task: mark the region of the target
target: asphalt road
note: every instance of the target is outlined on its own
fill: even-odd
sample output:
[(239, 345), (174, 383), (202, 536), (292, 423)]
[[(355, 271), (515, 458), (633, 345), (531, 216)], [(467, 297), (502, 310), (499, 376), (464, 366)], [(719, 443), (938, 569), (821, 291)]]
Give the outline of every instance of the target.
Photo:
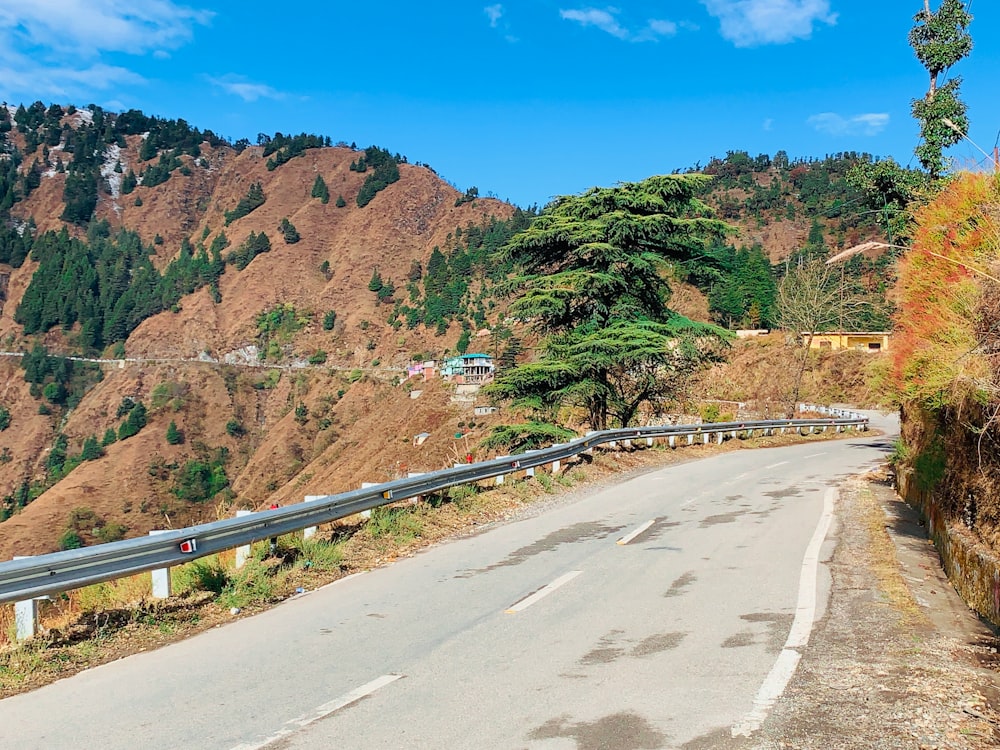
[[(577, 492), (544, 511), (352, 578), (178, 644), (111, 663), (0, 703), (0, 746), (15, 748), (219, 748), (528, 748), (532, 750), (712, 747), (703, 740), (767, 714), (760, 695), (781, 684), (782, 665), (803, 650), (784, 648), (794, 625), (800, 637), (825, 610), (830, 578), (819, 560), (829, 559), (837, 528), (823, 534), (838, 481), (883, 460), (892, 437), (855, 436), (843, 440), (723, 454), (647, 473), (604, 490)], [(896, 426), (876, 417), (874, 424), (892, 432)]]

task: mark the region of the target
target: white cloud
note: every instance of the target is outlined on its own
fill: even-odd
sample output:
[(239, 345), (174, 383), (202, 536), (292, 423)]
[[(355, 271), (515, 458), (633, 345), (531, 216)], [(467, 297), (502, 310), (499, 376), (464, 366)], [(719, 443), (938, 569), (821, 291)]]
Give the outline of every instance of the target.
[(620, 9), (609, 7), (603, 10), (591, 8), (560, 10), (560, 16), (565, 20), (573, 21), (585, 26), (593, 26), (619, 39), (637, 42), (654, 41), (662, 37), (675, 35), (678, 30), (678, 24), (672, 21), (660, 19), (649, 19), (646, 26), (637, 32), (632, 32), (621, 24), (617, 17), (620, 13)]
[(208, 23), (214, 15), (210, 12), (179, 5), (171, 0), (0, 0), (0, 95), (11, 99), (43, 97), (68, 100), (88, 97), (94, 92), (144, 83), (145, 79), (125, 68), (101, 62), (103, 53), (152, 54), (159, 57), (191, 40), (195, 26)]
[(615, 16), (619, 11), (613, 7), (603, 10), (591, 8), (583, 9), (560, 10), (560, 15), (563, 19), (577, 22), (584, 26), (594, 26), (620, 39), (625, 39), (629, 36), (628, 31), (619, 24)]
[(815, 23), (836, 25), (837, 14), (830, 11), (830, 0), (700, 0), (709, 13), (720, 20), (721, 35), (739, 47), (746, 47), (767, 44), (780, 44), (811, 37)]
[(169, 0), (26, 0), (0, 0), (0, 42), (24, 50), (31, 48), (88, 56), (95, 56), (105, 51), (141, 54), (160, 48), (175, 48), (191, 40), (193, 25), (209, 23), (214, 14), (208, 11), (198, 10), (175, 4)]
[(665, 36), (671, 36), (676, 34), (678, 29), (677, 23), (668, 20), (650, 19), (648, 27), (654, 34)]
[(767, 132), (769, 132), (773, 129), (774, 121), (772, 118), (766, 118), (762, 124), (762, 129)]
[(500, 3), (483, 8), (485, 13), (489, 19), (491, 28), (496, 28), (504, 12), (503, 6)]
[(817, 114), (808, 118), (807, 122), (817, 131), (836, 136), (854, 135), (871, 136), (879, 134), (889, 125), (890, 115), (886, 113), (869, 113), (846, 117), (836, 113), (827, 112)]
[(79, 97), (85, 97), (95, 91), (108, 91), (126, 85), (138, 85), (146, 82), (142, 77), (124, 68), (99, 64), (81, 68), (37, 65), (29, 61), (12, 65), (6, 58), (0, 66), (0, 92), (9, 99), (9, 93), (26, 94), (33, 98), (44, 98), (55, 100), (71, 101)]
[(208, 82), (228, 93), (238, 96), (247, 102), (254, 102), (261, 98), (272, 99), (281, 99), (286, 98), (284, 94), (265, 84), (251, 82), (240, 76), (228, 74), (221, 77), (208, 77)]

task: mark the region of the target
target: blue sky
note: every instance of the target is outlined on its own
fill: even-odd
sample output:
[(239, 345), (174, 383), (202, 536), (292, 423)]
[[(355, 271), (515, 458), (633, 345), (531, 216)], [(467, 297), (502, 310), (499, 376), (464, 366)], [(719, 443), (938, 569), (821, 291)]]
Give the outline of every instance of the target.
[[(918, 130), (909, 113), (910, 100), (926, 92), (928, 78), (907, 44), (907, 34), (923, 0), (613, 0), (613, 5), (573, 0), (508, 0), (504, 2), (259, 2), (247, 0), (0, 0), (0, 98), (13, 102), (95, 103), (113, 111), (135, 108), (164, 117), (179, 118), (232, 139), (279, 131), (318, 133), (363, 146), (376, 144), (430, 165), (451, 182), (524, 205), (543, 204), (556, 195), (684, 168), (734, 150), (810, 156), (858, 150), (911, 163)], [(972, 0), (974, 52), (952, 72), (962, 76), (972, 124), (969, 138), (990, 153), (1000, 133), (1000, 99), (994, 94), (1000, 77), (1000, 2)], [(951, 151), (958, 162), (970, 165), (985, 158), (970, 142)]]

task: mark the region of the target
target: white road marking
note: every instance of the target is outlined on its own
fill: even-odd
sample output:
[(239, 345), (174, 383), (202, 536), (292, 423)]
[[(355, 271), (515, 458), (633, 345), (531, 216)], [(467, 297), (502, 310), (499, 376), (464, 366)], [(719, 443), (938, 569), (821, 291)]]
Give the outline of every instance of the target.
[(617, 545), (627, 545), (637, 537), (653, 525), (655, 521), (651, 520), (643, 524), (634, 531), (617, 541)]
[(796, 612), (787, 640), (781, 653), (758, 691), (753, 708), (731, 731), (733, 737), (743, 736), (748, 737), (761, 726), (793, 675), (808, 642), (815, 617), (817, 594), (817, 581), (820, 551), (830, 526), (838, 493), (835, 488), (829, 488), (825, 494), (823, 511), (803, 559)]
[(816, 457), (818, 457), (826, 455), (825, 451), (820, 453), (812, 454), (805, 457), (804, 458), (804, 459), (808, 459)]
[(261, 750), (283, 738), (296, 732), (344, 707), (349, 705), (373, 693), (383, 687), (403, 677), (401, 674), (386, 674), (334, 700), (320, 706), (311, 712), (286, 722), (285, 727), (266, 739), (256, 744), (240, 744), (231, 750)]
[(789, 463), (788, 461), (783, 461), (764, 467), (765, 470), (768, 470), (776, 468), (785, 465)]
[(505, 611), (505, 614), (513, 614), (524, 610), (550, 594), (583, 572), (578, 570), (568, 572), (551, 583), (517, 603)]

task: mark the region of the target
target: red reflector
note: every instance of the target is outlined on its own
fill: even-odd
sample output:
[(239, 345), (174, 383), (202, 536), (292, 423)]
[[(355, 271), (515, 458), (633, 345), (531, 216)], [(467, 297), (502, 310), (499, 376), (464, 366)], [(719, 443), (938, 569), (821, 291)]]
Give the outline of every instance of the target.
[(179, 548), (182, 553), (192, 553), (196, 551), (197, 547), (196, 540), (194, 539), (188, 539), (181, 542), (180, 541)]

